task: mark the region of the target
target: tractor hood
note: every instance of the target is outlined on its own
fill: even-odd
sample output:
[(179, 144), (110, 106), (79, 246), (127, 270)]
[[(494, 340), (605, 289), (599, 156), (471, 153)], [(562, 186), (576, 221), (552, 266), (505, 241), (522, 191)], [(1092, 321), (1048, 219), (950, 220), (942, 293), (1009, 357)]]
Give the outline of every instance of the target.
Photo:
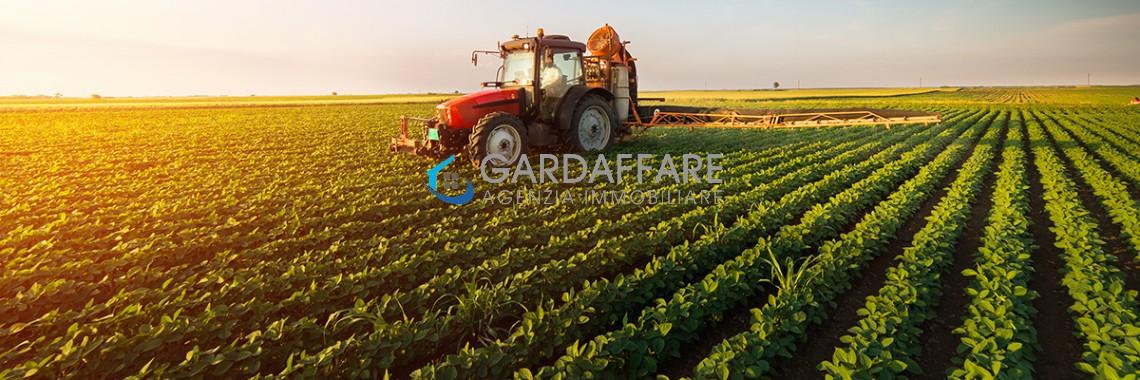
[(506, 89), (491, 89), (474, 92), (457, 97), (440, 104), (436, 107), (438, 120), (452, 129), (471, 129), (484, 116), (493, 112), (505, 112), (516, 116), (520, 115), (522, 100), (522, 88), (508, 88)]

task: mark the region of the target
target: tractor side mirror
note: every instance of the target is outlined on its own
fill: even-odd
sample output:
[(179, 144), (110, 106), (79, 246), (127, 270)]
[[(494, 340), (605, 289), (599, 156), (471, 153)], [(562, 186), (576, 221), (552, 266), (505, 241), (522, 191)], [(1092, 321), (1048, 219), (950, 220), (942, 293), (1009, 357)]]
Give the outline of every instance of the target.
[(500, 52), (499, 51), (477, 50), (472, 51), (471, 60), (473, 66), (477, 66), (478, 60), (478, 55), (481, 54), (500, 54)]

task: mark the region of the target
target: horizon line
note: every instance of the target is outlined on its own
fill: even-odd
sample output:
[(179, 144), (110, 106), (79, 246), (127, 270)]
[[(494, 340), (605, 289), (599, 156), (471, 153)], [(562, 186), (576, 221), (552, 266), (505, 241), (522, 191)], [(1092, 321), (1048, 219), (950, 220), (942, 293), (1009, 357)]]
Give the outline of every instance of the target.
[[(314, 96), (385, 96), (402, 95), (406, 96), (415, 95), (450, 95), (471, 93), (457, 91), (395, 92), (358, 93), (323, 92), (319, 93), (260, 94), (252, 93), (246, 95), (236, 94), (191, 94), (169, 95), (105, 95), (94, 93), (83, 96), (54, 96), (61, 93), (49, 94), (41, 93), (32, 95), (28, 94), (18, 94), (0, 95), (0, 98), (16, 99), (21, 98), (76, 99), (88, 99), (97, 95), (101, 98), (193, 98), (216, 97), (291, 97)], [(1008, 84), (980, 85), (946, 85), (917, 87), (907, 86), (847, 86), (825, 87), (771, 88), (689, 88), (667, 89), (647, 89), (640, 92), (716, 91), (785, 91), (831, 89), (929, 89), (934, 90), (952, 88), (962, 89), (967, 88), (1081, 88), (1104, 87), (1140, 87), (1140, 82), (1129, 84), (1039, 84), (1030, 85)]]

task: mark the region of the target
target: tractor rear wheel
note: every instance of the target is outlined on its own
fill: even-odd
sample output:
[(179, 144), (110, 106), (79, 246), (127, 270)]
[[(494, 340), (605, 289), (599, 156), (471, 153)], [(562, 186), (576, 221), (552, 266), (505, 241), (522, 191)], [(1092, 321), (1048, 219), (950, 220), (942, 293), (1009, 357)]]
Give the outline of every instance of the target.
[(517, 116), (503, 112), (494, 112), (483, 117), (475, 126), (469, 137), (467, 152), (470, 161), (477, 167), (489, 156), (488, 164), (495, 166), (507, 166), (515, 164), (520, 157), (528, 151), (527, 131), (523, 123)]
[(576, 107), (571, 120), (571, 125), (564, 131), (563, 140), (568, 149), (573, 152), (600, 152), (610, 147), (616, 138), (618, 127), (618, 121), (610, 103), (598, 96), (589, 95), (582, 98)]

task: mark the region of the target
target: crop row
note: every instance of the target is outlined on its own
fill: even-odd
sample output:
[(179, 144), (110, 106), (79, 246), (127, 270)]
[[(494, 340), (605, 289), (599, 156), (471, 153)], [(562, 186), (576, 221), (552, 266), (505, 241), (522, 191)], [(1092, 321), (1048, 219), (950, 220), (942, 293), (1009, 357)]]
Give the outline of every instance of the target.
[[(933, 209), (926, 225), (916, 233), (910, 246), (904, 249), (897, 259), (899, 263), (887, 270), (884, 284), (875, 295), (869, 296), (858, 314), (863, 317), (840, 340), (845, 344), (835, 348), (831, 360), (820, 364), (821, 369), (831, 377), (846, 378), (891, 377), (905, 372), (922, 373), (914, 359), (921, 350), (922, 343), (919, 339), (920, 324), (936, 316), (934, 312), (941, 292), (941, 277), (952, 261), (955, 250), (955, 244), (960, 236), (983, 180), (988, 173), (996, 139), (991, 139), (980, 146), (978, 160), (965, 166), (959, 178)], [(989, 131), (995, 136), (1000, 136), (1000, 128), (993, 128)]]
[(1026, 158), (1023, 150), (1024, 138), (1019, 114), (1014, 114), (1013, 127), (1009, 129), (995, 181), (991, 208), (981, 245), (976, 253), (974, 267), (962, 273), (973, 279), (965, 292), (970, 298), (963, 324), (954, 331), (961, 339), (958, 350), (961, 354), (960, 362), (948, 375), (954, 378), (1032, 379), (1033, 375), (1034, 348), (1037, 341), (1033, 321), (1036, 311), (1031, 304), (1038, 294), (1029, 288), (1029, 278), (1034, 270), (1030, 254), (1035, 248), (1030, 230), (1029, 203), (1025, 190), (1029, 188), (1026, 172)]
[[(605, 377), (610, 376), (645, 377), (656, 373), (658, 361), (676, 357), (682, 344), (696, 340), (700, 332), (729, 310), (749, 300), (766, 288), (764, 280), (770, 275), (771, 261), (798, 256), (813, 245), (836, 234), (865, 208), (874, 204), (891, 193), (897, 185), (914, 175), (969, 125), (964, 125), (920, 145), (897, 160), (887, 163), (879, 170), (805, 213), (799, 224), (785, 226), (769, 238), (760, 238), (756, 245), (716, 268), (704, 278), (677, 291), (667, 300), (662, 300), (643, 311), (636, 321), (580, 345), (573, 345), (553, 365), (541, 368), (536, 375), (543, 377), (574, 377), (586, 374)], [(969, 135), (957, 138), (970, 141)], [(962, 149), (958, 144), (951, 152)], [(530, 374), (524, 370), (524, 377)]]
[(1066, 176), (1064, 164), (1050, 146), (1042, 126), (1035, 120), (1028, 120), (1028, 134), (1034, 158), (1043, 186), (1047, 212), (1054, 226), (1055, 245), (1062, 250), (1064, 265), (1063, 283), (1075, 303), (1068, 309), (1073, 315), (1078, 335), (1084, 343), (1082, 361), (1076, 365), (1081, 371), (1100, 378), (1119, 378), (1121, 374), (1134, 373), (1140, 369), (1140, 328), (1137, 324), (1136, 305), (1136, 292), (1125, 290), (1123, 273), (1113, 265), (1115, 258), (1106, 251), (1095, 221), (1081, 202), (1075, 183)]
[[(1128, 239), (1133, 256), (1140, 254), (1140, 207), (1130, 194), (1126, 183), (1118, 179), (1100, 165), (1095, 157), (1086, 152), (1070, 134), (1074, 134), (1085, 144), (1091, 144), (1100, 148), (1102, 144), (1085, 131), (1083, 127), (1070, 125), (1064, 121), (1060, 124), (1051, 117), (1045, 117), (1043, 121), (1044, 126), (1058, 146), (1062, 154), (1069, 159), (1076, 171), (1097, 197), (1115, 224), (1119, 225), (1121, 236)], [(1140, 171), (1140, 165), (1134, 159), (1119, 163), (1128, 171)], [(1108, 149), (1098, 149), (1103, 152)]]
[[(1067, 128), (1068, 131), (1075, 134), (1089, 146), (1091, 150), (1118, 171), (1132, 184), (1133, 188), (1140, 186), (1140, 165), (1136, 164), (1137, 156), (1140, 152), (1140, 145), (1124, 139), (1106, 127), (1092, 122), (1086, 121), (1080, 124), (1083, 128)], [(1069, 127), (1067, 123), (1062, 126)]]
[[(753, 317), (749, 331), (727, 339), (714, 349), (695, 369), (696, 376), (701, 378), (754, 377), (770, 374), (776, 357), (792, 355), (798, 342), (803, 340), (808, 324), (818, 324), (824, 320), (829, 307), (850, 286), (858, 271), (886, 248), (898, 230), (930, 196), (939, 179), (949, 171), (974, 141), (962, 142), (956, 156), (933, 162), (925, 170), (865, 217), (852, 231), (822, 245), (819, 254), (802, 269), (804, 283), (782, 289), (760, 308), (751, 310)], [(961, 192), (976, 185), (991, 154), (988, 150), (1000, 128), (988, 128), (960, 170), (949, 191)], [(994, 123), (980, 123), (983, 128)], [(974, 135), (983, 133), (980, 127)]]

